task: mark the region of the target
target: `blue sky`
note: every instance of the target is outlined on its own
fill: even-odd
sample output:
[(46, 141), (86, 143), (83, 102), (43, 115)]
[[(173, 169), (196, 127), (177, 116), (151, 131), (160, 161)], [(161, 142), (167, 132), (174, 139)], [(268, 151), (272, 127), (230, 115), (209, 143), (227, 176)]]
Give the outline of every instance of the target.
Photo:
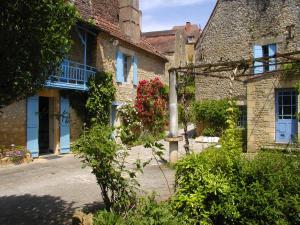
[(200, 25), (202, 29), (203, 29), (210, 15), (217, 0), (140, 0), (140, 7), (143, 13), (143, 19), (142, 30), (143, 32), (161, 30), (171, 29), (175, 25), (184, 25), (187, 21)]

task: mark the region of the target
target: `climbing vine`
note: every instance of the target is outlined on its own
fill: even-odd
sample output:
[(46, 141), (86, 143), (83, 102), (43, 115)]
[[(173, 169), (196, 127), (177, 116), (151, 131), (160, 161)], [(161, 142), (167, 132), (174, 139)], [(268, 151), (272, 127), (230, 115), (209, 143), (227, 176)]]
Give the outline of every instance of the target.
[(86, 106), (90, 120), (89, 122), (98, 124), (105, 125), (109, 124), (110, 114), (110, 108), (115, 98), (115, 94), (116, 90), (113, 83), (113, 79), (112, 74), (103, 72), (98, 72), (95, 76), (89, 80), (88, 84), (89, 88), (88, 97), (86, 104)]

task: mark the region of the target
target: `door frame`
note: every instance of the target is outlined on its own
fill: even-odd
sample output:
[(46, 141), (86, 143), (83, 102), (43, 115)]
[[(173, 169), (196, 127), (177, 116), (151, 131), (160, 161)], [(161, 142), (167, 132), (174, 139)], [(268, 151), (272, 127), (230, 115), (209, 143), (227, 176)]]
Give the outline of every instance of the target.
[[(279, 117), (278, 119), (279, 111), (279, 93), (282, 92), (287, 91), (285, 92), (290, 92), (294, 91), (295, 92), (296, 100), (295, 107), (296, 105), (296, 116), (298, 113), (298, 99), (297, 90), (296, 92), (295, 88), (278, 88), (276, 89), (275, 90), (275, 143), (282, 144), (287, 144), (291, 143), (292, 139), (291, 137), (289, 141), (284, 141), (278, 140), (278, 123)], [(282, 119), (284, 122), (284, 120), (289, 121), (287, 120), (291, 121), (291, 129), (293, 129), (293, 122), (295, 122), (295, 133), (293, 134), (291, 130), (291, 135), (294, 135), (296, 138), (297, 140), (298, 136), (298, 121), (297, 117), (294, 119)], [(291, 99), (291, 108), (293, 104), (292, 100)], [(291, 94), (290, 96), (292, 96)]]

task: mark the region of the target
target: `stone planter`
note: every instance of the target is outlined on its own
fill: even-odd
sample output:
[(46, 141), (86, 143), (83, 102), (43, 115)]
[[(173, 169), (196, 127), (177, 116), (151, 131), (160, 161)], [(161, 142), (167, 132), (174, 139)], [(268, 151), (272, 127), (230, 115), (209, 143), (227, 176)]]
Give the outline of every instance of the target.
[(10, 157), (5, 157), (1, 159), (0, 160), (0, 166), (16, 165), (22, 164), (24, 163), (28, 163), (32, 162), (32, 158), (30, 153), (26, 153), (25, 157), (24, 158), (17, 161), (12, 160)]
[(72, 225), (93, 225), (93, 215), (91, 214), (86, 214), (81, 211), (76, 211), (73, 216), (72, 221)]

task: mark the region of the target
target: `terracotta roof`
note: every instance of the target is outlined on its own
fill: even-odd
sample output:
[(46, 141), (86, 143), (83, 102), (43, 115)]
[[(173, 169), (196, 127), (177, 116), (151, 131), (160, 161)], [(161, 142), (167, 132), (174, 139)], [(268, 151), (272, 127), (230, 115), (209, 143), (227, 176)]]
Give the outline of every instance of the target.
[(174, 35), (156, 36), (152, 36), (148, 37), (143, 34), (144, 38), (152, 45), (156, 48), (160, 50), (163, 53), (171, 53), (175, 52), (175, 46), (176, 36)]
[(135, 47), (137, 47), (149, 53), (157, 56), (165, 60), (165, 61), (169, 61), (168, 60), (162, 53), (157, 50), (146, 40), (142, 38), (141, 39), (140, 41), (136, 43), (134, 42), (126, 35), (120, 30), (120, 27), (107, 21), (100, 17), (94, 17), (95, 25), (96, 27), (114, 37), (120, 40), (128, 43)]
[(76, 8), (77, 9), (84, 20), (88, 21), (93, 15), (92, 5), (90, 1), (82, 0), (71, 0), (74, 4)]
[(147, 38), (150, 37), (165, 36), (176, 35), (176, 30), (164, 30), (162, 31), (158, 31), (148, 32), (144, 32), (142, 35), (142, 36)]

